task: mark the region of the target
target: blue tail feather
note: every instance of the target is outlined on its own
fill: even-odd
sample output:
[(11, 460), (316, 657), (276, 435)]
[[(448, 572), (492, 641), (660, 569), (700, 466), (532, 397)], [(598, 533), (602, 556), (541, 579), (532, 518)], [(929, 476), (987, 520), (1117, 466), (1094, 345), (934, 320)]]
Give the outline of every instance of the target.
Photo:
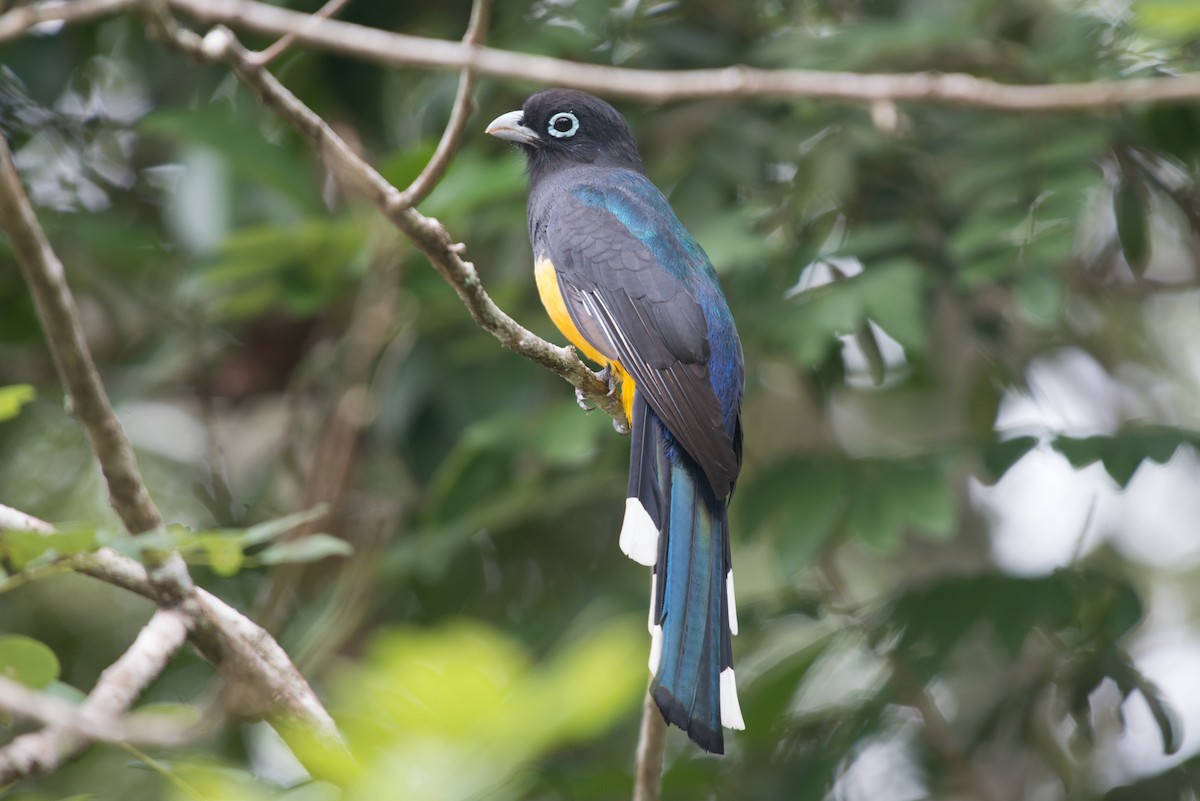
[[(701, 470), (674, 442), (655, 414), (639, 399), (635, 403), (633, 434), (638, 442), (631, 465), (630, 498), (638, 498), (660, 528), (657, 559), (654, 569), (654, 604), (651, 615), (652, 628), (661, 627), (660, 643), (651, 692), (666, 720), (686, 731), (691, 739), (707, 751), (724, 753), (722, 701), (735, 708), (725, 710), (724, 721), (741, 720), (732, 681), (727, 576), (730, 565), (726, 503), (714, 497)], [(721, 674), (730, 669), (727, 679)]]

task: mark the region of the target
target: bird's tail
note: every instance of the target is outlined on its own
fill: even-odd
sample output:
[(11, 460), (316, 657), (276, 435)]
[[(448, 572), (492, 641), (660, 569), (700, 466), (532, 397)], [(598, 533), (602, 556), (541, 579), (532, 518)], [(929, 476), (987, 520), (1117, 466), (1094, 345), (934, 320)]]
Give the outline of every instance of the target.
[(653, 567), (649, 621), (651, 638), (650, 669), (654, 677), (650, 691), (667, 721), (686, 731), (692, 740), (709, 752), (724, 753), (723, 727), (744, 729), (732, 666), (731, 635), (737, 632), (729, 543), (726, 501), (714, 497), (701, 470), (672, 440), (662, 423), (641, 397), (637, 397), (632, 415), (631, 471), (625, 519), (621, 534), (621, 549), (634, 560)]

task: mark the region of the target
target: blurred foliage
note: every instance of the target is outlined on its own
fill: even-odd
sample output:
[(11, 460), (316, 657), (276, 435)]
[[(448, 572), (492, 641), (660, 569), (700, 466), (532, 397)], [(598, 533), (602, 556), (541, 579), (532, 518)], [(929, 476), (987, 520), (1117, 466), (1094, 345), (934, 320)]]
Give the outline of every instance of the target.
[[(904, 103), (890, 115), (846, 103), (713, 99), (650, 108), (622, 102), (651, 175), (714, 260), (739, 325), (747, 360), (745, 465), (732, 513), (742, 634), (733, 643), (747, 731), (729, 734), (726, 758), (706, 757), (671, 733), (663, 797), (864, 800), (977, 797), (965, 774), (1000, 798), (1181, 800), (1199, 793), (1195, 698), (1181, 695), (1154, 654), (1197, 640), (1196, 547), (1146, 556), (1162, 518), (1189, 514), (1188, 496), (1149, 493), (1146, 482), (1167, 474), (1195, 487), (1200, 425), (1200, 109), (1186, 104), (1032, 115)], [(229, 712), (188, 748), (143, 753), (102, 746), (50, 777), (22, 784), (13, 798), (417, 798), (610, 799), (628, 794), (646, 656), (646, 574), (617, 551), (628, 445), (601, 415), (580, 412), (568, 387), (483, 334), (423, 257), (324, 171), (306, 145), (220, 68), (186, 63), (147, 40), (137, 18), (125, 15), (5, 43), (0, 71), (0, 122), (78, 298), (91, 345), (169, 528), (155, 544), (183, 549), (200, 584), (267, 623), (325, 698), (351, 741), (358, 765), (335, 764), (293, 740), (307, 773), (267, 729)], [(519, 0), (496, 5), (490, 45), (608, 65), (671, 69), (734, 64), (880, 72), (961, 71), (1013, 84), (1146, 77), (1200, 69), (1196, 4), (1187, 0), (700, 0), (684, 3)], [(105, 490), (61, 393), (18, 271), (0, 268), (0, 502), (54, 521), (60, 534), (0, 536), (0, 671), (77, 701), (150, 615), (147, 601), (55, 569), (55, 558), (106, 544), (138, 557), (105, 503)], [(421, 210), (445, 222), (499, 304), (538, 334), (560, 341), (539, 307), (531, 278), (521, 158), (480, 129), (538, 87), (483, 78), (463, 150)], [(457, 80), (452, 74), (396, 70), (294, 46), (272, 69), (400, 186), (421, 171), (448, 116)], [(470, 4), (359, 2), (342, 12), (347, 21), (449, 40), (460, 38)], [(140, 704), (207, 707), (213, 674), (194, 654), (180, 654)], [(1005, 558), (1005, 531), (1036, 518), (1068, 555), (1024, 570)], [(1094, 499), (1081, 529), (1063, 511), (1080, 485), (1103, 497), (1144, 499), (1123, 515)]]

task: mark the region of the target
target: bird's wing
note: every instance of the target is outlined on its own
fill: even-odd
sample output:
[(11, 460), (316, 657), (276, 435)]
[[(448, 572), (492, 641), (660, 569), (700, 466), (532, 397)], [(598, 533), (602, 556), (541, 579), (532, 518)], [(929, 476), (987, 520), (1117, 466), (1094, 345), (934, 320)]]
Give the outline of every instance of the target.
[(638, 176), (648, 190), (627, 179), (610, 186), (593, 186), (561, 196), (546, 234), (535, 243), (539, 258), (546, 257), (553, 264), (567, 309), (578, 330), (598, 351), (620, 362), (669, 431), (704, 472), (717, 499), (729, 494), (740, 464), (728, 415), (710, 377), (711, 335), (737, 337), (731, 328), (711, 332), (696, 282), (708, 278), (694, 273), (699, 269), (712, 272), (707, 258), (678, 222), (665, 200), (644, 177)]

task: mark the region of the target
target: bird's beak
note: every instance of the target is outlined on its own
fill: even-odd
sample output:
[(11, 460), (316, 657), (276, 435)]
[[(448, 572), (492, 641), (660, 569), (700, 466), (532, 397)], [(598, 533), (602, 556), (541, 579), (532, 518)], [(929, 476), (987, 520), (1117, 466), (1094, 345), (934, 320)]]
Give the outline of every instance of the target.
[(491, 122), (486, 128), (485, 133), (501, 139), (524, 145), (536, 145), (539, 137), (535, 131), (523, 125), (523, 112), (519, 110), (502, 114)]

